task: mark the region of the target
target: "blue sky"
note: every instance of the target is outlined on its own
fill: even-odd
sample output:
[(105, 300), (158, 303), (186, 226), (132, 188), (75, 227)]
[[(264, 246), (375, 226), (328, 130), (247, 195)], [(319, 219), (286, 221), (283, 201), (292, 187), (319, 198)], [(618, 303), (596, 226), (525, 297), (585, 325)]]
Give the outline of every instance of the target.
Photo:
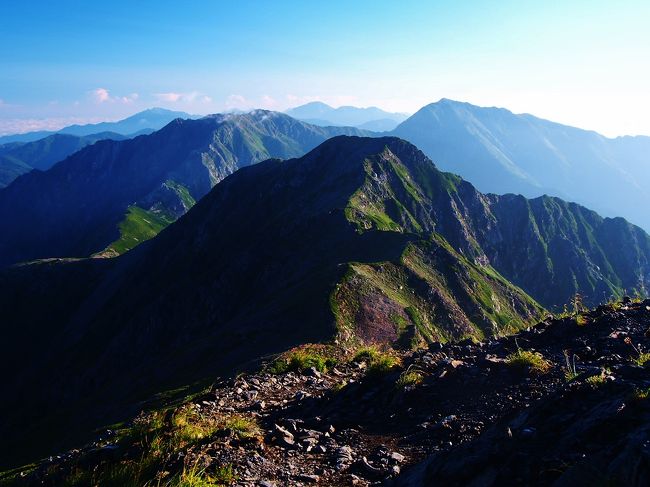
[(316, 99), (335, 105), (377, 106), (392, 111), (411, 112), (444, 96), (487, 106), (500, 106), (613, 135), (650, 133), (650, 2), (644, 1), (448, 1), (260, 1), (98, 1), (16, 2), (5, 0), (0, 5), (0, 133), (44, 127), (52, 128), (73, 122), (118, 119), (147, 107), (160, 106), (202, 114), (237, 108), (261, 107), (280, 110)]

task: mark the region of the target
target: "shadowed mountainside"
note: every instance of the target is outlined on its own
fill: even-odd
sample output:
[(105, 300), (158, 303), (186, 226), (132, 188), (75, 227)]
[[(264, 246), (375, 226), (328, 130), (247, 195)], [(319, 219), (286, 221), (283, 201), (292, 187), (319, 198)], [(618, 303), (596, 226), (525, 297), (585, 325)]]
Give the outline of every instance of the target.
[(16, 142), (0, 146), (0, 188), (5, 187), (19, 176), (35, 169), (45, 171), (60, 161), (77, 151), (100, 140), (123, 140), (128, 137), (116, 133), (108, 132), (104, 132), (85, 136), (78, 136), (66, 134), (54, 134), (33, 142), (22, 143)]
[[(13, 267), (0, 273), (0, 305), (4, 311), (2, 365), (27, 364), (6, 380), (7, 400), (0, 405), (6, 442), (12, 449), (3, 458), (34, 458), (87, 436), (90, 429), (124, 417), (157, 392), (194, 383), (253, 364), (259, 357), (303, 343), (335, 339), (342, 343), (387, 343), (406, 348), (433, 342), (506, 335), (532, 323), (543, 310), (529, 295), (547, 305), (565, 302), (577, 288), (588, 301), (599, 300), (599, 291), (622, 292), (613, 280), (628, 288), (647, 272), (649, 250), (647, 234), (623, 221), (603, 219), (580, 207), (549, 198), (530, 201), (516, 197), (484, 196), (456, 176), (442, 173), (413, 145), (395, 138), (334, 137), (300, 159), (268, 161), (244, 168), (223, 180), (187, 214), (149, 242), (116, 259), (51, 260)], [(574, 276), (572, 286), (559, 287), (561, 273)]]

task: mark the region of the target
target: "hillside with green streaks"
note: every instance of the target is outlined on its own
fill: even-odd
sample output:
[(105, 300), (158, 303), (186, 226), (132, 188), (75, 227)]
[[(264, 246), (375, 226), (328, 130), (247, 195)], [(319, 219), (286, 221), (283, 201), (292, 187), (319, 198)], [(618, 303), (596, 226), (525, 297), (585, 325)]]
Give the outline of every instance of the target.
[(120, 238), (108, 246), (102, 253), (105, 256), (120, 255), (133, 248), (143, 242), (152, 238), (173, 221), (171, 217), (145, 210), (136, 206), (130, 206), (124, 220), (119, 224)]

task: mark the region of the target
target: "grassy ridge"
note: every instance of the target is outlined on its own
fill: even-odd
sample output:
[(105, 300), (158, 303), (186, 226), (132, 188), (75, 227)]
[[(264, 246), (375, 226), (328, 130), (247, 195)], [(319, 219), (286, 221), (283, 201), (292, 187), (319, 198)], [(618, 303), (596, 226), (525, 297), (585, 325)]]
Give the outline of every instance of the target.
[(156, 236), (159, 232), (174, 221), (173, 218), (161, 213), (156, 213), (148, 211), (136, 206), (131, 206), (128, 209), (124, 220), (119, 224), (120, 238), (108, 246), (105, 252), (115, 253), (121, 255), (141, 243)]

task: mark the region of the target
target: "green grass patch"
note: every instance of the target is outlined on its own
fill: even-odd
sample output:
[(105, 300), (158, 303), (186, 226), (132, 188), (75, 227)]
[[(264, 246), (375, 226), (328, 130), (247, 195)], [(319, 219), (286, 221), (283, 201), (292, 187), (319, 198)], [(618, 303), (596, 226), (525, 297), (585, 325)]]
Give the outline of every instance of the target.
[(585, 379), (585, 383), (592, 387), (593, 388), (597, 388), (605, 384), (606, 380), (606, 379), (605, 375), (601, 373), (600, 375), (595, 375)]
[(403, 389), (409, 386), (414, 386), (420, 384), (424, 380), (424, 376), (421, 372), (413, 370), (408, 370), (402, 373), (396, 383), (397, 388)]
[(393, 353), (386, 351), (381, 351), (378, 347), (370, 345), (359, 348), (352, 357), (352, 362), (365, 362), (367, 365), (367, 374), (371, 376), (374, 375), (383, 375), (391, 371), (396, 367), (401, 366), (401, 359)]
[(375, 359), (382, 353), (377, 347), (373, 346), (365, 346), (358, 349), (352, 359), (353, 362), (360, 362), (364, 361), (369, 362)]
[(645, 388), (647, 389), (635, 389), (633, 393), (630, 395), (629, 399), (633, 401), (642, 401), (647, 399), (650, 395), (650, 388)]
[(341, 392), (344, 388), (348, 386), (348, 382), (345, 380), (342, 381), (337, 383), (332, 386), (331, 389), (334, 394), (337, 394)]
[(511, 366), (523, 368), (524, 367), (534, 372), (541, 374), (545, 374), (551, 369), (552, 365), (549, 361), (545, 359), (541, 353), (518, 349), (516, 352), (512, 353), (506, 357), (506, 363)]
[(165, 214), (148, 211), (136, 206), (130, 206), (123, 221), (119, 223), (120, 238), (108, 246), (104, 252), (113, 253), (120, 255), (132, 249), (141, 243), (154, 237), (163, 229), (173, 222), (173, 218)]
[(650, 365), (650, 353), (642, 353), (637, 357), (632, 359), (632, 360), (635, 365), (642, 366), (646, 366)]
[(237, 436), (241, 439), (253, 438), (261, 434), (262, 430), (256, 420), (252, 418), (248, 418), (240, 415), (234, 415), (227, 418), (224, 422), (222, 426), (223, 429), (228, 429), (234, 431)]
[(382, 353), (377, 357), (369, 362), (367, 369), (367, 375), (372, 376), (384, 375), (390, 372), (397, 367), (401, 365), (401, 361), (399, 357), (386, 353)]
[(334, 356), (329, 355), (322, 351), (315, 349), (301, 348), (286, 352), (276, 359), (269, 367), (269, 371), (274, 374), (282, 374), (290, 371), (303, 372), (313, 367), (320, 372), (326, 372), (330, 369), (335, 366), (338, 361)]
[(196, 464), (191, 468), (186, 468), (179, 474), (175, 476), (166, 482), (155, 484), (164, 487), (212, 487), (227, 486), (233, 484), (237, 479), (233, 466), (229, 463), (228, 465), (220, 466), (215, 469), (213, 473), (208, 473), (206, 469), (199, 469)]
[(189, 210), (193, 206), (195, 205), (196, 201), (191, 195), (188, 189), (184, 186), (172, 180), (168, 180), (165, 182), (165, 186), (166, 186), (174, 191), (179, 198), (185, 210)]
[(576, 325), (580, 326), (584, 326), (588, 324), (588, 319), (586, 316), (582, 315), (579, 315), (575, 317)]
[(172, 443), (176, 446), (183, 446), (203, 439), (208, 438), (221, 428), (221, 423), (218, 418), (213, 417), (200, 414), (194, 409), (189, 407), (184, 407), (177, 410), (172, 419)]

